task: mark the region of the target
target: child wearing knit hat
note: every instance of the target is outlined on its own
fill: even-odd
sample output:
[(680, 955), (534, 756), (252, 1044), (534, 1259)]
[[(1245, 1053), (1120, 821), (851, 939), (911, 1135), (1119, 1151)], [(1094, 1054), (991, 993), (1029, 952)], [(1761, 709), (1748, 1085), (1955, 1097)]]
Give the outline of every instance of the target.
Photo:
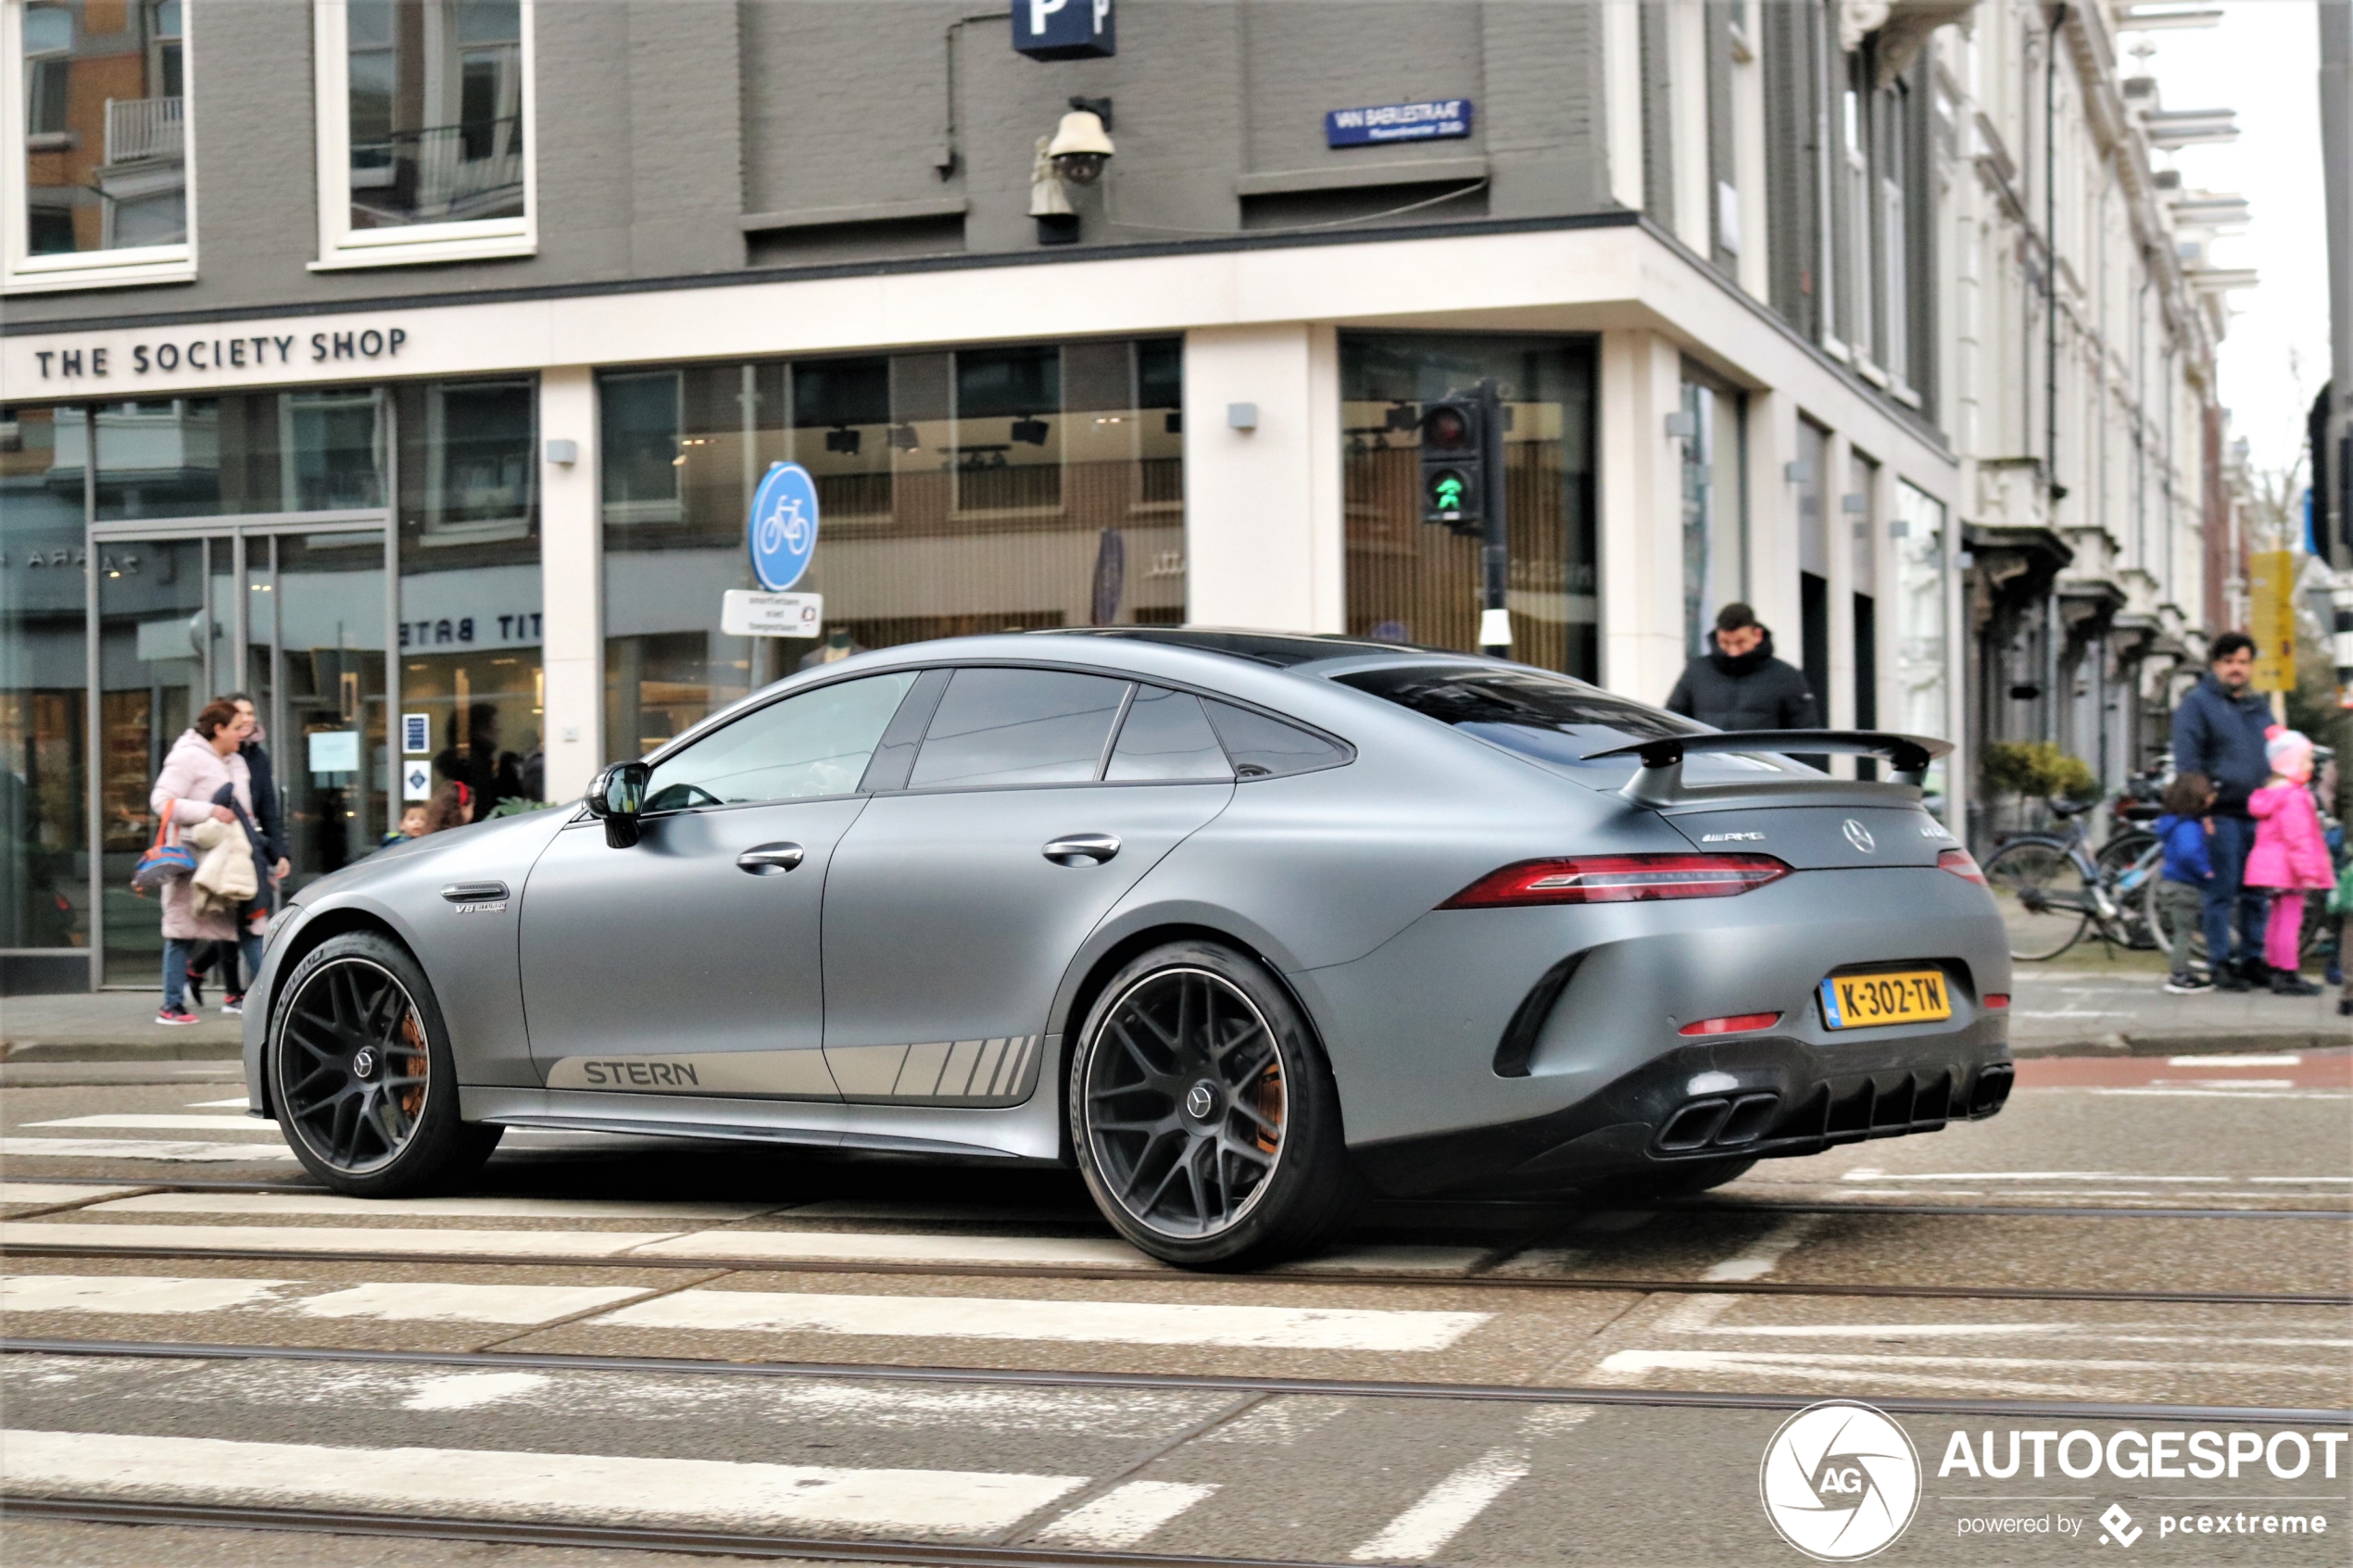
[(2301, 733), (2275, 726), (2266, 745), (2266, 758), (2273, 772), (2268, 784), (2250, 794), (2247, 808), (2257, 822), (2256, 844), (2246, 864), (2245, 885), (2271, 890), (2271, 904), (2266, 929), (2265, 960), (2271, 971), (2271, 988), (2274, 994), (2303, 997), (2319, 996), (2320, 988), (2301, 980), (2297, 972), (2307, 890), (2333, 888), (2335, 881), (2315, 802), (2308, 786), (2314, 767), (2313, 743)]

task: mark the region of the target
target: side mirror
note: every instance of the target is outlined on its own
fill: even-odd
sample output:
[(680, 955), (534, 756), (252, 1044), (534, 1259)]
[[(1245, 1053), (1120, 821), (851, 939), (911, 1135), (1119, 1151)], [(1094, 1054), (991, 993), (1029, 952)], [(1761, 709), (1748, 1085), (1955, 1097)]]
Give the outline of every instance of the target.
[(649, 768), (640, 760), (611, 764), (598, 776), (585, 801), (590, 812), (603, 821), (607, 846), (616, 848), (633, 847), (640, 839), (639, 819), (649, 777)]

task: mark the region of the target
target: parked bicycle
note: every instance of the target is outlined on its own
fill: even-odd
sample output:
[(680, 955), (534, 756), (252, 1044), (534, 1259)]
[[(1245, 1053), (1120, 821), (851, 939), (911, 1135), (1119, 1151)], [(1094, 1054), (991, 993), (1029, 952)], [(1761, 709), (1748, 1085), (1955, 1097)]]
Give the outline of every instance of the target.
[[(2102, 941), (2111, 946), (2144, 948), (2157, 947), (2147, 890), (2161, 868), (2162, 846), (2154, 834), (2137, 826), (2115, 833), (2096, 853), (2091, 847), (2085, 821), (2097, 802), (2054, 801), (2050, 812), (2066, 826), (2066, 832), (2024, 834), (2012, 838), (1986, 860), (1983, 871), (2009, 933), (2011, 956), (2021, 962), (2058, 958), (2095, 927)], [(2158, 813), (2135, 803), (2120, 809), (2120, 816), (2136, 822)]]

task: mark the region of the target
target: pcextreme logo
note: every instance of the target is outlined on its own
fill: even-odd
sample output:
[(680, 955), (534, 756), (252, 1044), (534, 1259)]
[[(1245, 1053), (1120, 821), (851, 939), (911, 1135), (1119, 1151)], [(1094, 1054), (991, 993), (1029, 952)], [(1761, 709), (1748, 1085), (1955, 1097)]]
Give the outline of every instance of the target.
[(1768, 1443), (1760, 1468), (1760, 1494), (1765, 1512), (1779, 1534), (1795, 1549), (1819, 1562), (1846, 1562), (1871, 1557), (1899, 1537), (1910, 1524), (1920, 1499), (1920, 1462), (1906, 1433), (1884, 1413), (1866, 1404), (1828, 1400), (1805, 1409), (1785, 1422)]

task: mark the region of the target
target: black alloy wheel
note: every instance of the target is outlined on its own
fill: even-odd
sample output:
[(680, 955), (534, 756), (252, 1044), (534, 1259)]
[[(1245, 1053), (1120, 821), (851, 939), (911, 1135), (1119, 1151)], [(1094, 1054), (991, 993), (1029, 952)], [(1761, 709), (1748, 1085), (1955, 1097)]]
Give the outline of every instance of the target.
[(1156, 949), (1126, 966), (1097, 1000), (1074, 1059), (1070, 1089), (1074, 1138), (1083, 1173), (1101, 1208), (1129, 1240), (1164, 1261), (1200, 1267), (1236, 1267), (1310, 1249), (1328, 1239), (1353, 1214), (1360, 1190), (1340, 1140), (1337, 1090), (1295, 1005), (1259, 966), (1236, 952), (1189, 942)]
[(361, 1196), (392, 1196), (434, 1188), (472, 1173), (496, 1147), (501, 1129), (459, 1123), (455, 1072), (441, 1018), (426, 979), (409, 952), (381, 935), (355, 933), (332, 938), (301, 960), (281, 987), (271, 1033), (274, 1111), (291, 1148), (308, 1171), (337, 1190)]

